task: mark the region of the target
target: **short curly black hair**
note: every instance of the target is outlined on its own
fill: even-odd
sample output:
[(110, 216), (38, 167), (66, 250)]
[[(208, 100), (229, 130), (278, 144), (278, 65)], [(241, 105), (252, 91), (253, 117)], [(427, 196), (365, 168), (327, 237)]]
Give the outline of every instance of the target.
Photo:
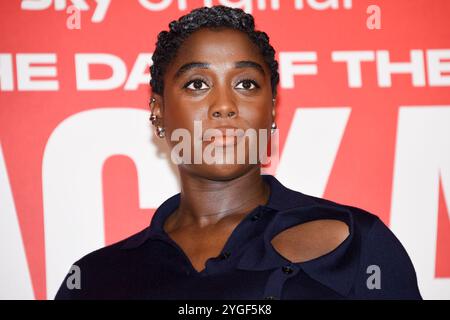
[(191, 34), (201, 28), (228, 28), (243, 31), (248, 35), (251, 41), (257, 45), (271, 72), (272, 95), (275, 99), (277, 92), (277, 86), (279, 82), (278, 63), (275, 57), (275, 51), (269, 42), (269, 36), (264, 32), (255, 30), (255, 25), (253, 16), (244, 12), (242, 9), (229, 7), (221, 5), (215, 5), (217, 6), (196, 8), (189, 13), (169, 23), (170, 31), (161, 31), (158, 35), (156, 44), (156, 48), (152, 56), (153, 65), (150, 68), (151, 79), (150, 83), (153, 93), (163, 94), (164, 88), (163, 77), (168, 66), (176, 55), (179, 48), (183, 42)]

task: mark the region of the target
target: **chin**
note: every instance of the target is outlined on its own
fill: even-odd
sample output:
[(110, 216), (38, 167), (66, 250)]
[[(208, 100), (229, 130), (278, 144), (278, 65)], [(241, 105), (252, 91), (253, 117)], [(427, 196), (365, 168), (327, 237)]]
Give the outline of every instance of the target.
[(215, 163), (213, 164), (209, 164), (185, 165), (184, 168), (191, 172), (191, 173), (209, 180), (225, 181), (234, 179), (246, 173), (257, 165), (253, 164), (219, 164)]

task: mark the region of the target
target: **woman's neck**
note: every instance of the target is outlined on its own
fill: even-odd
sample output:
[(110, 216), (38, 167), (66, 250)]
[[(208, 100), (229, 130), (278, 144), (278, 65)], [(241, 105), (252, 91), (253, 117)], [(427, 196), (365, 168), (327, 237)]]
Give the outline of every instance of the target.
[(167, 228), (171, 230), (186, 226), (202, 228), (216, 223), (227, 216), (249, 212), (259, 205), (264, 205), (268, 200), (270, 193), (270, 188), (264, 181), (261, 175), (260, 166), (256, 166), (241, 176), (233, 179), (224, 181), (216, 180), (212, 180), (196, 176), (184, 171), (180, 171), (181, 185), (181, 190), (180, 205), (166, 222)]

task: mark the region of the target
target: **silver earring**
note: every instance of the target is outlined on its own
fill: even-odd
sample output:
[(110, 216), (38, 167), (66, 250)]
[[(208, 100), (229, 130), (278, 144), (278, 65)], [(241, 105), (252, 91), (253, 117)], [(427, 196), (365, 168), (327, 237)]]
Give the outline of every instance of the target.
[(163, 127), (159, 127), (158, 125), (157, 130), (157, 134), (159, 138), (164, 138), (165, 136), (165, 129)]
[(271, 133), (273, 134), (277, 128), (277, 126), (275, 122), (272, 122), (271, 129)]
[(154, 126), (157, 118), (156, 115), (153, 114), (154, 106), (154, 102), (155, 104), (156, 100), (153, 96), (150, 100), (149, 104), (150, 106), (151, 114), (149, 119)]
[(165, 129), (162, 127), (157, 125), (158, 121), (159, 122), (157, 117), (153, 113), (154, 108), (154, 104), (156, 101), (157, 100), (153, 97), (151, 97), (149, 104), (150, 105), (151, 113), (149, 120), (151, 121), (152, 125), (156, 126), (156, 135), (161, 138), (164, 138), (165, 136)]

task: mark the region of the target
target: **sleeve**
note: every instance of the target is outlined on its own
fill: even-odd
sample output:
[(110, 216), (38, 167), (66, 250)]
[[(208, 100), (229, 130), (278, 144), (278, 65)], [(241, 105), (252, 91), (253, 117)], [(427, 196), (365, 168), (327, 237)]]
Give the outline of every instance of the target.
[(405, 249), (393, 232), (377, 217), (367, 235), (363, 235), (361, 261), (356, 288), (357, 296), (366, 299), (395, 299), (420, 300), (422, 299), (418, 286), (416, 274), (413, 264)]

